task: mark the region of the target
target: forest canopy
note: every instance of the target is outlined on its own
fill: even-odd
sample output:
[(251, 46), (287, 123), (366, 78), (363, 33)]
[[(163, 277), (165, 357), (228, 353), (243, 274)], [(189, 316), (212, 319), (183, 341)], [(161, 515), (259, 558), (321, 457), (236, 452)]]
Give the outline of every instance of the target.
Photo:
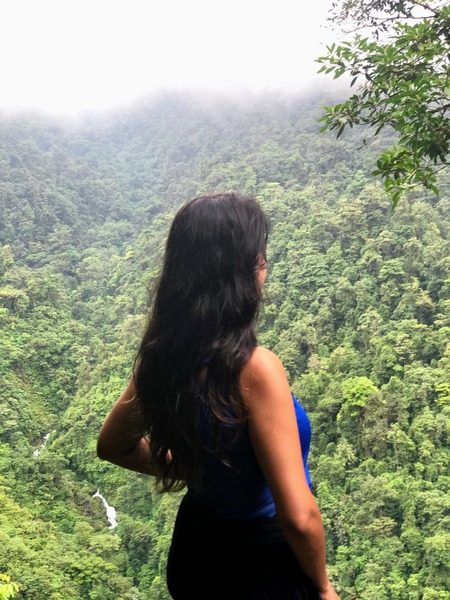
[[(259, 343), (275, 351), (284, 363), (292, 389), (310, 415), (313, 431), (310, 468), (327, 535), (330, 576), (343, 599), (448, 600), (449, 561), (450, 263), (450, 187), (446, 172), (439, 179), (440, 196), (418, 187), (404, 193), (395, 212), (379, 182), (371, 177), (372, 161), (393, 139), (384, 133), (362, 151), (352, 131), (338, 141), (330, 133), (319, 133), (322, 106), (334, 103), (333, 97), (255, 96), (243, 100), (221, 97), (201, 98), (165, 94), (128, 111), (71, 124), (33, 115), (0, 118), (0, 506), (0, 572), (19, 587), (14, 597), (25, 600), (120, 600), (169, 599), (163, 572), (180, 495), (158, 495), (150, 479), (97, 460), (95, 448), (100, 425), (129, 378), (148, 309), (149, 293), (158, 275), (166, 234), (175, 210), (188, 198), (214, 190), (233, 190), (256, 196), (270, 218), (269, 267), (258, 333)], [(118, 525), (111, 530), (97, 489), (117, 511)]]

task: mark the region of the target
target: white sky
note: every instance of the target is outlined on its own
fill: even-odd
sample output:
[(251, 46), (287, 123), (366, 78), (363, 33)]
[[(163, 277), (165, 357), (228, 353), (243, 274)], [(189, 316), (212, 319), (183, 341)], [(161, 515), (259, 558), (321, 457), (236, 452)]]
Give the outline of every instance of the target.
[(319, 67), (313, 60), (323, 53), (332, 33), (326, 27), (326, 16), (332, 0), (235, 0), (0, 0), (0, 109), (36, 108), (55, 113), (75, 113), (86, 110), (101, 110), (129, 103), (155, 90), (172, 88), (253, 89), (304, 89), (323, 82), (325, 77), (316, 74)]

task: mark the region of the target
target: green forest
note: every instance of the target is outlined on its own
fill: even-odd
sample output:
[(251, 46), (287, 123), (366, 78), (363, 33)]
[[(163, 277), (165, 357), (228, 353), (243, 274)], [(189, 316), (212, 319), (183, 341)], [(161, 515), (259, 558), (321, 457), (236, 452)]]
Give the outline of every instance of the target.
[[(323, 95), (256, 94), (245, 97), (164, 93), (127, 109), (65, 121), (33, 113), (0, 116), (0, 596), (23, 600), (169, 600), (165, 582), (165, 563), (180, 494), (159, 494), (150, 478), (101, 462), (96, 455), (96, 440), (101, 424), (129, 378), (147, 315), (151, 290), (158, 275), (168, 227), (177, 208), (188, 199), (205, 192), (231, 190), (257, 197), (270, 219), (269, 267), (258, 329), (258, 342), (276, 352), (285, 365), (292, 389), (310, 415), (313, 433), (309, 470), (326, 529), (329, 576), (343, 600), (450, 600), (449, 432), (450, 398), (450, 175), (444, 171), (439, 176), (440, 196), (422, 187), (408, 190), (394, 210), (380, 180), (372, 176), (377, 156), (393, 142), (385, 133), (363, 148), (351, 130), (336, 140), (332, 133), (320, 133), (319, 117), (334, 99)], [(111, 528), (97, 490), (116, 511), (117, 526)]]

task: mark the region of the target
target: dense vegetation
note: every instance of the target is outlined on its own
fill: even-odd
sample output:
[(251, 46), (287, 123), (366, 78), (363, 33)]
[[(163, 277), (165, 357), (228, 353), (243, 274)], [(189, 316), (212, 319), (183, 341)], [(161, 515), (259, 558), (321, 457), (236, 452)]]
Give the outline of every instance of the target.
[[(188, 198), (206, 191), (229, 188), (257, 196), (271, 219), (269, 270), (259, 332), (260, 342), (278, 353), (286, 367), (293, 389), (310, 414), (313, 428), (311, 472), (326, 526), (330, 572), (342, 599), (449, 600), (450, 535), (449, 524), (450, 300), (450, 202), (448, 180), (440, 180), (441, 197), (420, 190), (403, 198), (394, 214), (378, 182), (370, 179), (371, 161), (382, 148), (382, 137), (362, 152), (350, 136), (337, 141), (318, 132), (317, 118), (330, 99), (257, 97), (246, 100), (181, 98), (169, 94), (127, 112), (65, 125), (34, 115), (4, 118), (0, 121), (0, 478), (0, 571), (20, 586), (15, 598), (30, 600), (111, 600), (168, 599), (164, 578), (165, 561), (179, 495), (158, 495), (147, 478), (98, 461), (94, 451), (100, 425), (129, 377), (148, 305), (148, 290), (157, 275), (167, 229), (175, 209)], [(98, 488), (118, 512), (118, 526), (110, 531), (101, 500), (92, 496)]]

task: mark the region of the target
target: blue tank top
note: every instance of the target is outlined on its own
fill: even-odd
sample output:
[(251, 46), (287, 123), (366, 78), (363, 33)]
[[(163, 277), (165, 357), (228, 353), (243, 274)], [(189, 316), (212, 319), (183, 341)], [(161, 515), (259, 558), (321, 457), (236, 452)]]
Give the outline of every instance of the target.
[[(206, 459), (200, 490), (196, 492), (188, 486), (189, 491), (203, 504), (224, 517), (238, 519), (248, 519), (260, 517), (273, 517), (276, 513), (274, 500), (260, 468), (253, 450), (247, 425), (231, 448), (230, 455), (231, 467), (223, 464), (217, 457), (211, 456)], [(307, 463), (311, 437), (311, 428), (309, 420), (305, 411), (296, 398), (292, 395), (300, 437), (303, 462), (307, 481), (311, 488), (311, 481)]]

